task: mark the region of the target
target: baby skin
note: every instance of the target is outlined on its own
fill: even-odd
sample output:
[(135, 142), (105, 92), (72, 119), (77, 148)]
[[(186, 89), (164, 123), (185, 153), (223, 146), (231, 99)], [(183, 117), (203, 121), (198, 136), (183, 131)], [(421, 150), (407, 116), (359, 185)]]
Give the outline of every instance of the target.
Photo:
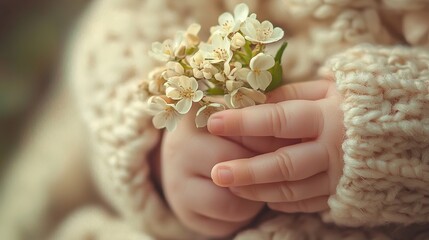
[(291, 84), (283, 86), (270, 93), (267, 104), (240, 109), (222, 111), (211, 116), (208, 123), (208, 130), (196, 129), (192, 117), (185, 117), (176, 130), (164, 134), (161, 149), (161, 180), (166, 199), (177, 216), (186, 226), (204, 235), (214, 237), (224, 237), (232, 234), (252, 221), (265, 205), (274, 210), (285, 212), (315, 212), (326, 210), (328, 197), (335, 192), (343, 168), (341, 144), (343, 139), (343, 131), (342, 113), (339, 107), (341, 99), (337, 93), (333, 82), (325, 80)]

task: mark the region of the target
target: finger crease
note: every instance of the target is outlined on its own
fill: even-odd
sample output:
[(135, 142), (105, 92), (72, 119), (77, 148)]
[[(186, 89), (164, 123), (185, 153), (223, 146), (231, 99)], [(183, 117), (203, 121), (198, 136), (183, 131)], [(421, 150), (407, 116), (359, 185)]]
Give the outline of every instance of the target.
[(281, 137), (282, 133), (286, 133), (287, 127), (287, 117), (286, 113), (281, 105), (277, 104), (275, 104), (272, 112), (270, 116), (272, 124), (271, 125), (271, 131), (275, 137)]
[(248, 175), (250, 178), (250, 184), (255, 184), (256, 182), (256, 175), (254, 169), (250, 166), (247, 167), (248, 171)]
[(277, 151), (278, 154), (276, 154), (277, 158), (276, 162), (283, 178), (282, 180), (290, 180), (292, 177), (294, 171), (294, 167), (291, 160), (290, 156), (287, 151), (283, 150), (281, 151)]
[(294, 197), (294, 193), (290, 187), (286, 184), (281, 184), (280, 187), (281, 193), (283, 197), (284, 197), (286, 201), (293, 201)]

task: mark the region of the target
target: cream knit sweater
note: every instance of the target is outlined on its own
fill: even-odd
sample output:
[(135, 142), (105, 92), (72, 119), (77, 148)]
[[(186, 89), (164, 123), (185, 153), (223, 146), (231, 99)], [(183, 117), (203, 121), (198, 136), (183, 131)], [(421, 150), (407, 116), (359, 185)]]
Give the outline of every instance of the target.
[[(429, 1), (365, 0), (248, 0), (248, 4), (258, 16), (286, 29), (289, 46), (284, 55), (284, 77), (288, 82), (325, 78), (335, 80), (343, 99), (344, 125), (346, 132), (343, 144), (344, 156), (344, 170), (335, 194), (329, 198), (330, 211), (320, 214), (286, 214), (269, 212), (233, 237), (240, 239), (429, 239)], [(201, 239), (198, 235), (185, 228), (174, 215), (154, 187), (148, 162), (149, 153), (159, 144), (160, 132), (151, 126), (150, 117), (145, 114), (143, 102), (137, 96), (137, 86), (144, 77), (157, 63), (149, 58), (147, 53), (152, 42), (170, 37), (178, 30), (193, 22), (201, 23), (204, 30), (215, 24), (219, 13), (231, 11), (238, 1), (168, 0), (96, 0), (82, 19), (73, 39), (66, 62), (68, 85), (62, 89), (71, 89), (73, 97), (65, 97), (65, 93), (54, 99), (65, 98), (66, 109), (57, 113), (71, 119), (62, 134), (54, 134), (49, 138), (72, 136), (77, 147), (72, 151), (82, 153), (80, 168), (67, 168), (74, 163), (73, 157), (44, 156), (43, 168), (34, 157), (35, 147), (24, 147), (23, 154), (18, 154), (15, 164), (9, 172), (0, 208), (0, 239), (25, 239), (26, 233), (30, 236), (43, 236), (50, 232), (53, 239)], [(59, 225), (49, 227), (52, 217), (48, 214), (52, 202), (65, 201), (64, 192), (76, 199)], [(83, 182), (78, 186), (67, 186), (62, 179), (69, 169), (75, 169), (74, 174), (66, 174), (68, 181)], [(102, 200), (94, 201), (88, 194), (91, 181)], [(35, 190), (32, 201), (25, 201), (25, 189), (29, 187)], [(49, 130), (59, 119), (51, 116), (46, 121), (52, 124), (38, 124)], [(31, 178), (44, 180), (22, 182), (20, 176), (25, 172)], [(79, 119), (83, 122), (85, 134), (77, 135)], [(54, 140), (49, 142), (54, 149), (64, 149), (64, 153), (71, 153), (62, 145), (56, 146)], [(87, 168), (91, 179), (81, 180)], [(77, 114), (71, 111), (76, 104)], [(34, 134), (43, 138), (45, 134)]]

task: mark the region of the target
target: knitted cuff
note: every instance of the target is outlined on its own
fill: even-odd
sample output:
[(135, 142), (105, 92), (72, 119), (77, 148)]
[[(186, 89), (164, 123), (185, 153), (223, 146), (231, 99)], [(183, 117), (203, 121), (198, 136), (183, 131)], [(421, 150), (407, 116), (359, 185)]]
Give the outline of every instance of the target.
[(331, 196), (328, 203), (331, 209), (327, 217), (339, 224), (354, 226), (365, 225), (378, 225), (388, 223), (402, 223), (406, 224), (429, 221), (429, 49), (412, 49), (404, 47), (396, 47), (386, 48), (364, 45), (351, 49), (331, 59), (320, 72), (333, 74), (338, 87), (338, 91), (343, 97), (344, 124), (346, 129), (346, 138), (343, 143), (344, 157), (344, 170), (335, 195)]

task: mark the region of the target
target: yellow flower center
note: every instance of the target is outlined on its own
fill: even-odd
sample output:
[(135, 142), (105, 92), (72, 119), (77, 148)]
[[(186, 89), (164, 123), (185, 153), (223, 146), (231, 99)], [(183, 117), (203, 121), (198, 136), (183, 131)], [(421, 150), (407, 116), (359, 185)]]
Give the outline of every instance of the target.
[(226, 50), (221, 48), (216, 48), (218, 49), (213, 50), (215, 58), (217, 59), (221, 59), (223, 60), (227, 58), (227, 52)]
[(268, 28), (258, 28), (257, 31), (257, 35), (260, 40), (266, 40), (272, 35), (273, 31), (272, 29)]
[(191, 99), (195, 96), (195, 92), (190, 88), (185, 88), (187, 89), (182, 89), (182, 91), (180, 93), (182, 98), (187, 98)]

